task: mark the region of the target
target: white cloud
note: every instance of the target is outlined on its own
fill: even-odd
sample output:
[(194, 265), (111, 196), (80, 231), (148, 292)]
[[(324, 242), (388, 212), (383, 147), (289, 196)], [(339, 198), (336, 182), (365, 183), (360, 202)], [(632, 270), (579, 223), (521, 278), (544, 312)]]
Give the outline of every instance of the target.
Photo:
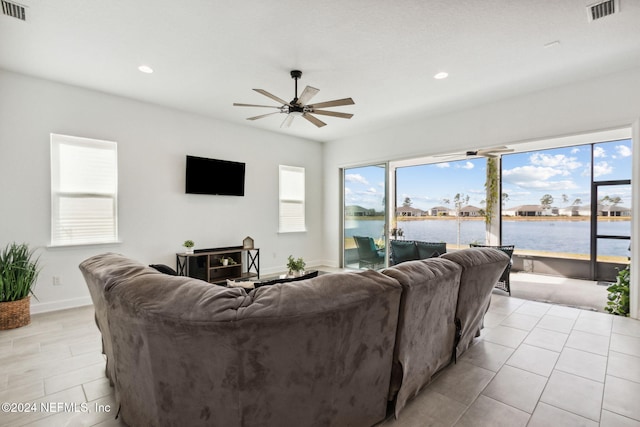
[(595, 163), (593, 169), (594, 177), (599, 177), (603, 175), (611, 174), (614, 168), (605, 161), (600, 161), (602, 162)]
[[(569, 172), (557, 168), (549, 167), (527, 165), (503, 171), (503, 179), (505, 183), (512, 184), (524, 189), (528, 189), (539, 190), (543, 189), (548, 190), (567, 190), (577, 188), (577, 185), (571, 180), (551, 180), (551, 178), (558, 176), (565, 176)], [(510, 194), (509, 191), (505, 191)]]
[(615, 147), (615, 148), (619, 156), (620, 155), (622, 157), (628, 157), (632, 155), (632, 150), (627, 146), (623, 145), (619, 145)]
[(350, 182), (355, 182), (360, 183), (365, 185), (369, 185), (368, 181), (361, 175), (359, 174), (348, 174), (346, 175), (345, 176), (345, 181)]
[(551, 167), (547, 167), (526, 165), (513, 168), (513, 169), (503, 171), (503, 177), (504, 181), (511, 183), (539, 180), (547, 180), (552, 177), (558, 175), (563, 175), (563, 171)]
[(463, 165), (457, 165), (456, 163), (456, 167), (459, 168), (465, 169), (469, 170), (474, 168), (474, 164), (468, 161)]
[(541, 153), (535, 153), (530, 156), (530, 160), (531, 164), (538, 166), (551, 167), (558, 167), (567, 170), (573, 170), (578, 168), (583, 165), (573, 157), (568, 157), (562, 154), (552, 155)]
[(442, 162), (444, 163), (439, 163), (435, 164), (436, 167), (441, 168), (448, 168), (450, 167), (450, 163), (446, 162)]
[(376, 188), (372, 187), (370, 187), (366, 192), (366, 194), (378, 194), (378, 192)]
[(571, 154), (576, 154), (580, 152), (580, 148), (574, 148), (571, 150)]
[(606, 152), (602, 147), (594, 147), (593, 153), (593, 157), (596, 158), (602, 158), (607, 157)]
[(562, 180), (558, 181), (541, 181), (527, 182), (521, 183), (521, 187), (527, 187), (532, 189), (541, 190), (549, 190), (553, 191), (564, 190), (570, 190), (578, 188), (578, 187), (573, 181), (569, 180)]

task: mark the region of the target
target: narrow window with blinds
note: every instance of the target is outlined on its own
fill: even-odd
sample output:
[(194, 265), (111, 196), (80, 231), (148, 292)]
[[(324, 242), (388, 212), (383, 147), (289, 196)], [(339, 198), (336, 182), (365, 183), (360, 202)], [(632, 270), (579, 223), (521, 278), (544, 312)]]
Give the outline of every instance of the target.
[(279, 165), (279, 233), (300, 232), (306, 232), (305, 213), (305, 168), (298, 167)]
[(55, 134), (51, 134), (51, 199), (52, 203), (51, 234), (51, 246), (63, 246), (113, 243), (118, 241), (117, 201), (117, 144), (113, 142)]

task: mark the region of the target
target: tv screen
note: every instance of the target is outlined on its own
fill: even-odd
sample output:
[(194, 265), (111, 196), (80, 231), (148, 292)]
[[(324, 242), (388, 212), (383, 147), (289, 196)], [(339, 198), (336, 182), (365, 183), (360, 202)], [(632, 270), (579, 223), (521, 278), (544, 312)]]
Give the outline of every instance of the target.
[(186, 155), (186, 193), (197, 194), (227, 195), (232, 196), (244, 196), (245, 168), (245, 163), (214, 159), (205, 158)]

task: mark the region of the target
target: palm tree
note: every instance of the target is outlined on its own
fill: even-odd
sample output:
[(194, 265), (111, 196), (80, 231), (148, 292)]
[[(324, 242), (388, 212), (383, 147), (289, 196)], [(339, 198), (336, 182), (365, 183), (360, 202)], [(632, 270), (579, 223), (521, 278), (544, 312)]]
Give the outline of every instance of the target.
[(550, 208), (554, 201), (553, 197), (549, 194), (545, 194), (540, 200), (541, 204), (544, 208)]

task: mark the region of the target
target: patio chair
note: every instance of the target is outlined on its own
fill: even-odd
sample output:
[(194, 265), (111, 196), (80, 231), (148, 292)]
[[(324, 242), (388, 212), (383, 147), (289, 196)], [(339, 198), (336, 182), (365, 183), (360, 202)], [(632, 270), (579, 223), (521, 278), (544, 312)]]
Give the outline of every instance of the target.
[(384, 252), (377, 249), (373, 238), (364, 236), (353, 236), (357, 247), (359, 259), (359, 268), (367, 268), (376, 269), (376, 265), (383, 267), (385, 263), (385, 257)]
[(511, 260), (503, 272), (498, 281), (494, 287), (508, 293), (511, 297), (510, 282), (510, 271), (513, 263), (512, 258), (515, 246), (513, 245), (509, 245), (495, 246), (475, 244), (470, 244), (470, 247), (483, 247), (494, 248), (502, 251), (508, 255)]

